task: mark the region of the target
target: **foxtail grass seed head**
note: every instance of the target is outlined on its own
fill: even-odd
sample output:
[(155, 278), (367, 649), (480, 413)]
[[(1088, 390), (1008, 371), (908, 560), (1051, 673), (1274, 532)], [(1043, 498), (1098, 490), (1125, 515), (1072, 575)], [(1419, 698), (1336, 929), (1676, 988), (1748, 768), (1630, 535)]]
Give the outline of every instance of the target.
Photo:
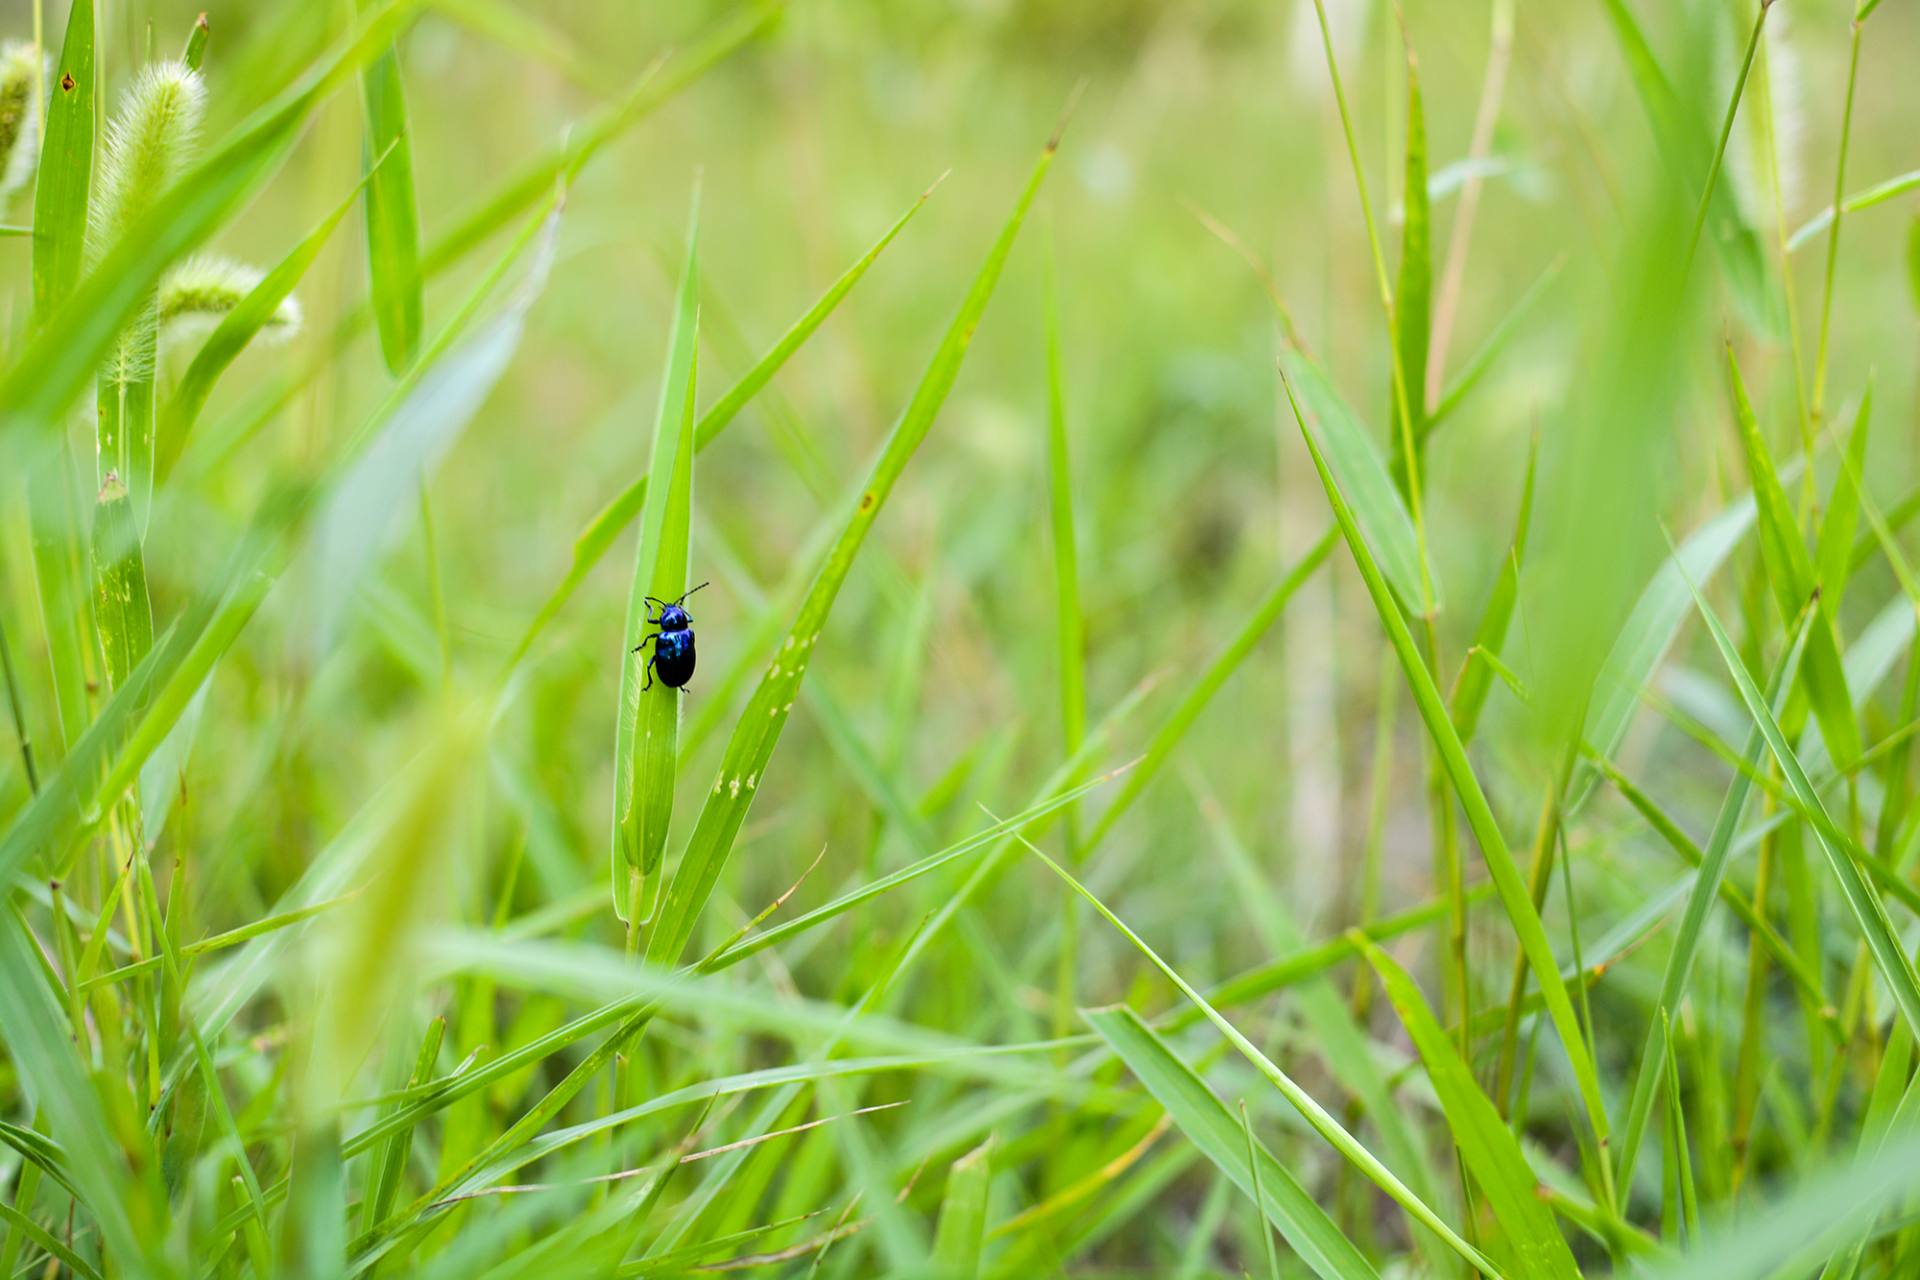
[(44, 60), (37, 47), (31, 43), (14, 41), (0, 44), (0, 202), (14, 195), (25, 187), (34, 173), (40, 149), (40, 98), (35, 88), (44, 70)]
[(94, 207), (93, 246), (95, 257), (105, 253), (185, 171), (195, 145), (204, 108), (205, 88), (201, 76), (178, 60), (167, 60), (148, 65), (140, 72), (121, 109), (108, 127), (105, 159), (101, 169), (99, 193)]
[[(245, 264), (217, 255), (197, 255), (186, 260), (163, 280), (159, 293), (158, 316), (161, 343), (170, 345), (193, 341), (212, 329), (259, 284), (263, 273)], [(282, 300), (259, 330), (258, 339), (269, 342), (285, 341), (298, 333), (303, 315), (297, 299), (290, 295)]]

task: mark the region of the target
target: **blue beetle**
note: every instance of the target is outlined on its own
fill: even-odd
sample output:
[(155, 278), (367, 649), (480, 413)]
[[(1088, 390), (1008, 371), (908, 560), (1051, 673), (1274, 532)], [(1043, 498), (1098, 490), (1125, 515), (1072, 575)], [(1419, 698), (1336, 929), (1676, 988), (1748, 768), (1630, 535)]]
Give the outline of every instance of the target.
[(686, 598), (710, 583), (703, 582), (670, 603), (648, 595), (643, 598), (645, 602), (659, 607), (658, 616), (649, 614), (645, 620), (649, 625), (657, 625), (660, 630), (645, 637), (632, 651), (638, 653), (650, 642), (654, 642), (654, 652), (646, 661), (647, 678), (642, 691), (649, 689), (656, 675), (667, 687), (683, 689), (694, 672), (696, 663), (695, 636), (690, 615), (682, 606)]

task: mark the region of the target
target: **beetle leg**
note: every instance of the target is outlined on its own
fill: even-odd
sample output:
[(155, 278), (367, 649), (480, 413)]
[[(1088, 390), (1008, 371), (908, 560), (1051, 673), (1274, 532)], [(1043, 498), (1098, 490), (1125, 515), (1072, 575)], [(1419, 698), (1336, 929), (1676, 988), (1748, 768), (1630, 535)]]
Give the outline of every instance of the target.
[(644, 649), (649, 642), (658, 640), (658, 633), (648, 633), (639, 644), (635, 646), (632, 652), (637, 653)]
[(645, 683), (643, 683), (642, 692), (648, 691), (654, 680), (654, 668), (658, 656), (648, 658), (644, 666), (646, 677)]

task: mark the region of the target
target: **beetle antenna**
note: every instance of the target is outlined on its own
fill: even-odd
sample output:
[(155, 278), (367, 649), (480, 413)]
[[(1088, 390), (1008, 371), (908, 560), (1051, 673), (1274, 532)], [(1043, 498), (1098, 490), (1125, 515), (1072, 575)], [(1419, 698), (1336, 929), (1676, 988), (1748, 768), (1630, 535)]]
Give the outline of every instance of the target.
[(677, 605), (683, 602), (687, 597), (710, 584), (710, 582), (702, 582), (702, 583), (686, 591), (673, 603)]

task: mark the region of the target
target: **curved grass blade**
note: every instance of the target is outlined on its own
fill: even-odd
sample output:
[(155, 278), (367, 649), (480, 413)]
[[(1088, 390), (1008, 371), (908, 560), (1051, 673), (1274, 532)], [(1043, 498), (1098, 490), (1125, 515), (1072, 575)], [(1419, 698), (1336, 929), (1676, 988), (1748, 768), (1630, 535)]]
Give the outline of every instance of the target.
[(1569, 1059), (1596, 1138), (1604, 1145), (1609, 1128), (1595, 1066), (1537, 909), (1470, 764), (1436, 686), (1386, 582), (1298, 404), (1290, 381), (1285, 383), (1289, 401), (1340, 528), (1406, 676), (1416, 704), (1475, 837), (1492, 880), (1538, 984)]
[[(1850, 214), (1893, 199), (1909, 191), (1920, 188), (1920, 170), (1913, 170), (1893, 177), (1846, 198), (1841, 205), (1842, 212)], [(1788, 252), (1793, 252), (1828, 229), (1834, 220), (1834, 209), (1830, 205), (1794, 231), (1787, 243)]]
[(1298, 1256), (1316, 1275), (1342, 1280), (1375, 1277), (1377, 1273), (1293, 1174), (1257, 1142), (1249, 1158), (1247, 1133), (1194, 1070), (1180, 1058), (1129, 1008), (1117, 1006), (1085, 1011), (1086, 1020), (1169, 1115), (1187, 1138), (1242, 1191), (1255, 1198), (1264, 1220), (1278, 1230)]
[(644, 651), (651, 600), (673, 601), (687, 591), (690, 564), (691, 504), (699, 304), (698, 245), (698, 194), (696, 190), (647, 473), (669, 476), (668, 486), (651, 490), (643, 513), (626, 615), (614, 761), (616, 779), (611, 853), (614, 911), (623, 922), (635, 927), (651, 918), (659, 896), (660, 867), (672, 811), (683, 691), (651, 678), (651, 655)]
[[(365, 186), (366, 176), (349, 194), (219, 322), (194, 357), (163, 408), (156, 440), (156, 481), (162, 484), (168, 478), (216, 381), (291, 294)], [(383, 157), (367, 175), (377, 172), (387, 157)]]
[(1493, 1210), (1494, 1217), (1516, 1257), (1515, 1275), (1578, 1279), (1580, 1270), (1544, 1199), (1538, 1194), (1538, 1182), (1511, 1130), (1485, 1094), (1411, 977), (1383, 951), (1361, 937), (1355, 943), (1361, 947), (1411, 1038), (1443, 1107), (1454, 1143)]
[[(695, 428), (695, 453), (709, 445), (824, 322), (888, 245), (922, 208), (934, 189), (930, 186), (846, 272), (812, 305), (736, 384), (699, 418)], [(518, 665), (539, 635), (611, 547), (618, 534), (641, 512), (649, 479), (643, 474), (607, 504), (575, 539), (569, 568), (527, 627), (509, 659), (508, 669)]]
[(789, 633), (735, 727), (714, 786), (707, 797), (648, 943), (647, 957), (657, 963), (673, 964), (692, 937), (699, 915), (715, 886), (790, 712), (806, 667), (838, 592), (886, 498), (924, 438), (952, 386), (1023, 221), (1057, 151), (1058, 133), (1048, 142), (916, 390), (854, 504), (847, 525), (828, 554)]
[[(423, 318), (423, 279), (420, 266), (420, 232), (404, 90), (396, 43), (392, 43), (360, 72), (366, 118), (365, 164), (367, 249), (370, 275), (370, 297), (383, 355), (390, 372), (398, 376), (411, 367), (418, 354)], [(373, 0), (359, 0), (360, 11), (365, 14)]]

